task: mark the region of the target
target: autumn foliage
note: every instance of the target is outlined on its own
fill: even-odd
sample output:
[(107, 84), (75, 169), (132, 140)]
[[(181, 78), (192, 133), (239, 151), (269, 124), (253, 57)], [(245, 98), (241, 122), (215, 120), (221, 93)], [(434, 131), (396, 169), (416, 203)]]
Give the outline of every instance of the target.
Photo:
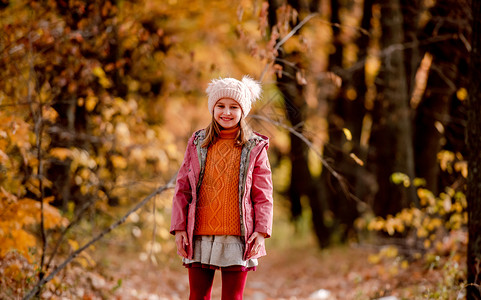
[[(9, 274), (15, 264), (24, 264), (11, 257), (12, 251), (26, 257), (39, 273), (48, 274), (54, 264), (49, 259), (68, 256), (86, 240), (71, 234), (87, 215), (105, 214), (110, 220), (173, 176), (182, 158), (185, 142), (193, 130), (205, 125), (209, 120), (199, 108), (205, 103), (197, 100), (202, 96), (205, 85), (213, 76), (242, 61), (245, 65), (238, 73), (248, 73), (261, 67), (248, 63), (256, 60), (246, 53), (231, 55), (229, 49), (244, 46), (237, 38), (235, 26), (213, 29), (219, 21), (236, 20), (236, 12), (226, 3), (192, 21), (187, 17), (204, 5), (196, 0), (186, 7), (184, 2), (161, 1), (121, 2), (99, 1), (7, 1), (0, 4), (0, 23), (2, 30), (0, 46), (0, 260), (4, 259), (3, 274)], [(157, 196), (153, 220), (140, 219), (134, 214), (128, 221), (133, 237), (144, 235), (142, 226), (155, 226), (156, 240), (140, 243), (141, 252), (159, 255), (160, 243), (167, 243), (169, 236), (167, 229), (169, 199)], [(19, 268), (17, 274), (20, 290), (13, 289), (13, 283), (2, 282), (2, 292), (21, 294), (36, 282), (35, 273)], [(200, 42), (199, 36), (212, 41), (223, 40), (225, 48), (214, 48)], [(229, 12), (216, 21), (216, 10)], [(56, 290), (50, 285), (49, 292)]]
[[(440, 260), (450, 266), (443, 274), (454, 287), (429, 296), (447, 299), (463, 288), (462, 262), (466, 242), (467, 202), (464, 194), (467, 168), (461, 134), (464, 102), (468, 96), (463, 76), (454, 76), (449, 113), (441, 109), (442, 121), (423, 124), (432, 108), (422, 97), (435, 97), (437, 89), (447, 85), (431, 70), (446, 66), (437, 49), (452, 49), (458, 60), (464, 63), (462, 47), (447, 47), (460, 40), (438, 31), (421, 41), (419, 65), (404, 77), (415, 82), (402, 105), (414, 122), (382, 110), (398, 104), (379, 105), (401, 94), (385, 90), (377, 83), (400, 78), (383, 61), (391, 53), (411, 53), (410, 43), (398, 44), (400, 36), (391, 36), (393, 45), (386, 45), (381, 33), (387, 7), (371, 1), (269, 1), (197, 1), (173, 0), (109, 1), (58, 0), (28, 1), (0, 1), (0, 232), (0, 279), (0, 297), (24, 295), (62, 261), (121, 216), (131, 207), (174, 176), (183, 157), (186, 141), (193, 131), (205, 127), (210, 120), (204, 90), (211, 78), (249, 74), (263, 83), (264, 99), (255, 106), (248, 121), (255, 129), (271, 137), (269, 152), (281, 220), (294, 220), (293, 236), (298, 234), (305, 218), (314, 221), (318, 237), (324, 235), (321, 244), (376, 242), (392, 244), (367, 258), (370, 264), (392, 263), (394, 270), (407, 270), (412, 264), (441, 269)], [(168, 229), (171, 194), (167, 193), (154, 197), (145, 207), (131, 214), (118, 234), (127, 251), (132, 250), (140, 260), (160, 264), (176, 254)], [(67, 297), (88, 298), (94, 295), (72, 288), (80, 283), (72, 278), (85, 278), (81, 285), (107, 299), (121, 284), (108, 282), (92, 270), (96, 265), (92, 248), (78, 256), (63, 272), (53, 277), (40, 293), (43, 298)], [(397, 151), (416, 139), (420, 141), (408, 150), (416, 152), (416, 161), (409, 161), (410, 170), (397, 170), (405, 161), (389, 169), (385, 166), (401, 156)], [(422, 1), (424, 5), (416, 30), (426, 32), (431, 20), (428, 10), (436, 7), (434, 1)], [(418, 122), (418, 130), (403, 131), (405, 140), (388, 143), (384, 138), (396, 138), (400, 120), (410, 126)], [(383, 159), (380, 153), (395, 144), (400, 147), (392, 152)], [(273, 243), (288, 238), (279, 231)], [(402, 15), (409, 19), (410, 9)]]

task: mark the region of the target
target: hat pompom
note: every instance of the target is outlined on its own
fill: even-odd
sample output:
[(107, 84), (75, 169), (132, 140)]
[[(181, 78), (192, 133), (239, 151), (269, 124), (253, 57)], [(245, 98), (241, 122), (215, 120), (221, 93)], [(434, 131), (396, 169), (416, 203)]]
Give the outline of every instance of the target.
[(259, 99), (262, 91), (260, 83), (251, 78), (251, 77), (247, 75), (242, 78), (243, 85), (244, 84), (247, 88), (247, 90), (250, 94), (251, 101), (252, 103)]
[(212, 79), (210, 83), (209, 82), (207, 89), (206, 87), (206, 92), (209, 96), (215, 92), (219, 87), (217, 87), (218, 83), (221, 83), (221, 79)]

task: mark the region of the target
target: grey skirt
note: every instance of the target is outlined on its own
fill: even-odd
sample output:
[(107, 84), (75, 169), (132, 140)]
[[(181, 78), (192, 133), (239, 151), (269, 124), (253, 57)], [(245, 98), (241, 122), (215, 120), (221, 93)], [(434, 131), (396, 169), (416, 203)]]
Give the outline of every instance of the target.
[(193, 248), (194, 250), (193, 259), (182, 258), (185, 265), (196, 263), (219, 267), (223, 267), (240, 266), (246, 268), (256, 267), (258, 264), (258, 259), (253, 259), (243, 260), (243, 258), (245, 247), (244, 237), (227, 235), (206, 235), (201, 236), (194, 236), (194, 243)]

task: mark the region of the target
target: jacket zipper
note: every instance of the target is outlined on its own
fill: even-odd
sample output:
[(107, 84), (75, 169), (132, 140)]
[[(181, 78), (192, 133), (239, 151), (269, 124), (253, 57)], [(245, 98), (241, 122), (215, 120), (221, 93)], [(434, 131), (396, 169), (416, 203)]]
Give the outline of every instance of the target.
[(240, 170), (242, 177), (242, 182), (239, 182), (240, 186), (239, 193), (239, 206), (240, 220), (240, 224), (241, 236), (245, 236), (246, 240), (247, 240), (245, 224), (244, 223), (243, 201), (245, 190), (246, 181), (247, 177), (247, 173), (249, 168), (250, 162), (250, 154), (256, 143), (253, 139), (252, 141), (249, 141), (249, 145), (247, 147), (247, 152), (245, 157), (245, 161), (244, 170)]
[(196, 147), (199, 163), (200, 168), (199, 179), (196, 188), (196, 196), (197, 194), (196, 201), (197, 201), (198, 194), (200, 190), (200, 188), (203, 178), (205, 170), (205, 162), (206, 161), (202, 162), (202, 158), (201, 147), (200, 147), (198, 139), (199, 139), (199, 136), (198, 136), (194, 139), (194, 143)]

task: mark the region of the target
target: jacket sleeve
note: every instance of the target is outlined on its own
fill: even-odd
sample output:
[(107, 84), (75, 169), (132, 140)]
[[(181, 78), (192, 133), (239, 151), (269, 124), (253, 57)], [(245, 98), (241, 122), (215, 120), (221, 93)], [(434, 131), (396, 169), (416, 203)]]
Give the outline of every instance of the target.
[(266, 233), (269, 238), (272, 232), (273, 210), (273, 188), (271, 170), (267, 152), (267, 145), (261, 151), (257, 157), (255, 163), (252, 176), (251, 199), (253, 203), (255, 215), (255, 224), (254, 231), (257, 232)]
[(189, 139), (189, 141), (184, 157), (183, 161), (177, 175), (176, 182), (175, 190), (173, 198), (172, 207), (171, 222), (170, 233), (175, 235), (175, 231), (179, 231), (186, 230), (188, 209), (189, 204), (192, 198), (192, 191), (189, 180), (188, 176), (191, 157), (191, 154), (189, 150), (190, 144), (192, 143), (192, 139)]

